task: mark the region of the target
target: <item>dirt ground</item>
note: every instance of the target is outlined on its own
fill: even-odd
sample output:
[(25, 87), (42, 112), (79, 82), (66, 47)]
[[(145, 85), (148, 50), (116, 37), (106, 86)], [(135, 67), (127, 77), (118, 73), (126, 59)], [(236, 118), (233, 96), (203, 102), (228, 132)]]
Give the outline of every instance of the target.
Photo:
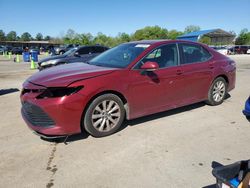
[(1, 56), (0, 60), (0, 106), (0, 187), (89, 187), (167, 187), (214, 188), (215, 179), (211, 173), (211, 162), (216, 161), (226, 165), (236, 161), (250, 158), (250, 151), (249, 147), (250, 139), (250, 124), (241, 113), (245, 102), (250, 93), (250, 55), (235, 55), (230, 57), (237, 62), (237, 79), (236, 88), (230, 93), (231, 97), (226, 100), (222, 105), (213, 107), (200, 103), (162, 113), (141, 118), (127, 122), (125, 128), (111, 136), (103, 138), (94, 138), (85, 134), (70, 137), (68, 144), (51, 142), (42, 139), (32, 133), (21, 118), (19, 97), (23, 81), (37, 70), (29, 70), (29, 63), (14, 63)]

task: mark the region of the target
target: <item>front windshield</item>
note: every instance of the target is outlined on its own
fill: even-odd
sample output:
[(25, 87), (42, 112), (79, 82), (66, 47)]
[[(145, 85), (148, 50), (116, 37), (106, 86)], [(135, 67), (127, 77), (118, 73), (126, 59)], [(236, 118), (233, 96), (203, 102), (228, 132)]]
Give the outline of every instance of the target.
[(132, 61), (148, 47), (151, 45), (147, 44), (143, 44), (129, 43), (125, 43), (127, 44), (122, 44), (111, 49), (101, 54), (90, 61), (89, 64), (93, 65), (106, 67), (123, 68), (127, 67)]
[(73, 48), (69, 50), (64, 53), (63, 55), (70, 55), (74, 53), (75, 53), (75, 51), (79, 48)]

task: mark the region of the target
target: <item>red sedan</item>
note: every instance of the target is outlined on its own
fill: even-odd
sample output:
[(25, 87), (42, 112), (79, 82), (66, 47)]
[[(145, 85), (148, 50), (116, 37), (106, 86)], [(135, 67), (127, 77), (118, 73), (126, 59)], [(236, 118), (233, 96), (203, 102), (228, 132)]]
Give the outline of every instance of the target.
[(107, 51), (93, 59), (87, 63), (79, 63), (60, 66), (36, 73), (25, 81), (21, 95), (22, 111), (23, 118), (30, 128), (40, 135), (48, 137), (71, 135), (85, 130), (95, 137), (107, 136), (117, 131), (125, 119), (132, 119), (202, 101), (206, 101), (209, 105), (218, 105), (222, 103), (227, 93), (235, 87), (235, 62), (205, 45), (193, 42), (174, 40), (154, 40), (150, 41), (140, 41), (122, 44)]

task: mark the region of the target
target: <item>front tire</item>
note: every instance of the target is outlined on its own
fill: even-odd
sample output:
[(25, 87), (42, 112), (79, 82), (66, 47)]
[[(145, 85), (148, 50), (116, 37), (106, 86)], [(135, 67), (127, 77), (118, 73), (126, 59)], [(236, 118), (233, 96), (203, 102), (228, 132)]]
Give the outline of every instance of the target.
[(123, 122), (125, 115), (125, 111), (123, 103), (121, 99), (117, 96), (113, 94), (105, 94), (100, 96), (93, 100), (91, 104), (89, 106), (84, 116), (84, 125), (83, 125), (86, 131), (95, 137), (102, 137), (110, 135), (116, 132), (120, 127)]
[(219, 77), (215, 79), (210, 87), (208, 94), (208, 97), (207, 104), (214, 106), (219, 105), (223, 102), (226, 96), (227, 92), (227, 83), (224, 78), (220, 77)]

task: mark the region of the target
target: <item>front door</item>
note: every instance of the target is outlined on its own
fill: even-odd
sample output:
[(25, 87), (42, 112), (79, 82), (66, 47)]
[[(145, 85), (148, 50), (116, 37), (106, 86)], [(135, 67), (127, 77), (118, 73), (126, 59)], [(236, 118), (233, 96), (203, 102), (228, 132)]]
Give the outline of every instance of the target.
[[(137, 117), (158, 112), (173, 108), (178, 106), (181, 99), (182, 99), (184, 90), (183, 89), (183, 82), (185, 81), (183, 76), (179, 74), (179, 59), (177, 47), (175, 43), (162, 46), (157, 48), (150, 53), (138, 63), (130, 73), (129, 77), (130, 81), (129, 90), (131, 98), (130, 99), (130, 108), (132, 116)], [(140, 69), (141, 65), (148, 61), (155, 62), (159, 64), (159, 69), (151, 72), (144, 72)]]

